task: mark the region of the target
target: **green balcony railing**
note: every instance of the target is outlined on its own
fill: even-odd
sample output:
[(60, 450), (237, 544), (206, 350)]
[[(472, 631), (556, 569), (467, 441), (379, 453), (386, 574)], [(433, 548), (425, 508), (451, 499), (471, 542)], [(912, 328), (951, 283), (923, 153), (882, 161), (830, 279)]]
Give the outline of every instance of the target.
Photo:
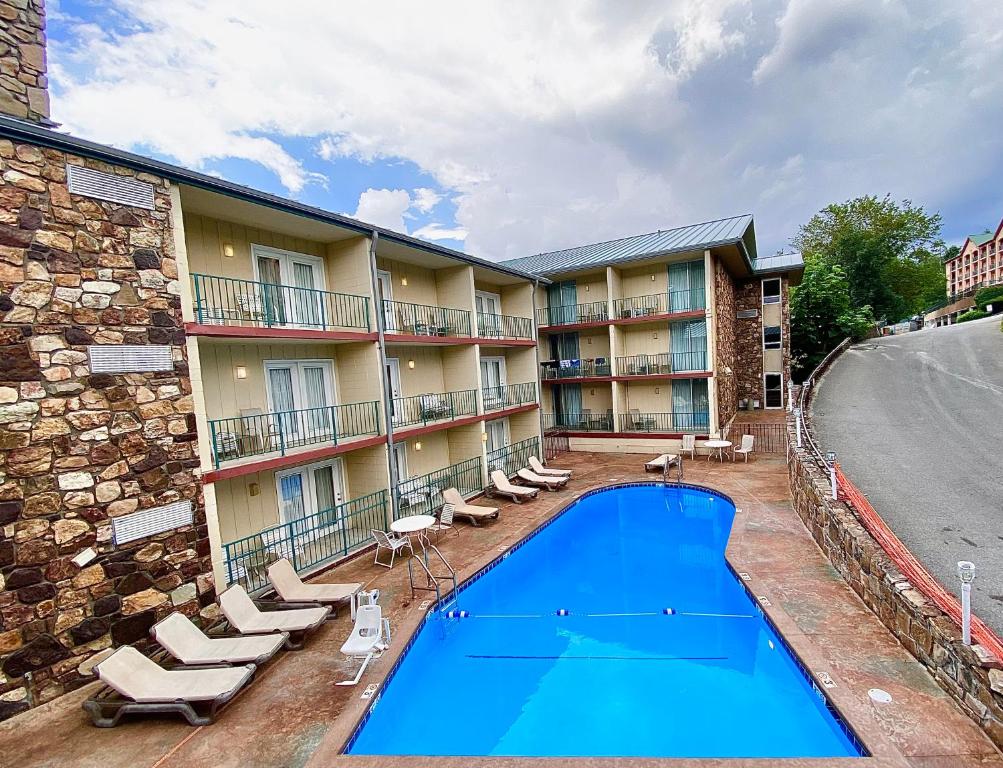
[(477, 411), (476, 389), (439, 393), (429, 393), (407, 397), (391, 399), (391, 410), (394, 428), (401, 428), (415, 425), (454, 419), (465, 415), (475, 415)]
[(618, 376), (636, 376), (669, 374), (683, 372), (703, 371), (707, 370), (707, 352), (700, 350), (695, 351), (627, 356), (616, 358), (616, 370)]
[(249, 592), (268, 586), (266, 570), (269, 564), (283, 557), (289, 559), (295, 569), (301, 571), (344, 556), (370, 542), (372, 529), (387, 530), (389, 523), (387, 490), (382, 490), (292, 521), (268, 528), (246, 537), (223, 544), (225, 573), (228, 583), (241, 583)]
[(614, 319), (623, 319), (701, 310), (706, 308), (706, 299), (704, 287), (692, 289), (671, 291), (667, 293), (655, 294), (613, 300)]
[(612, 376), (612, 370), (609, 358), (599, 358), (589, 359), (552, 360), (541, 363), (541, 379), (546, 380), (577, 379), (582, 378)]
[(443, 504), (442, 491), (447, 488), (456, 488), (464, 497), (472, 495), (482, 490), (483, 484), (481, 458), (475, 457), (423, 475), (406, 479), (398, 483), (394, 491), (397, 499), (397, 516), (402, 517), (420, 514), (436, 514)]
[(543, 413), (543, 424), (545, 432), (565, 432), (569, 431), (576, 432), (582, 431), (589, 432), (612, 432), (614, 424), (613, 409), (609, 409), (606, 414), (594, 414), (589, 411), (570, 413)]
[(218, 468), (222, 462), (273, 453), (284, 455), (291, 450), (318, 444), (336, 444), (349, 438), (381, 434), (378, 401), (370, 401), (333, 406), (270, 413), (212, 420), (208, 422), (213, 463)]
[(204, 325), (239, 326), (267, 328), (300, 328), (314, 330), (370, 330), (369, 301), (368, 297), (202, 274), (192, 274), (195, 322)]
[(595, 302), (542, 308), (537, 310), (537, 324), (542, 326), (562, 325), (608, 321), (608, 306), (605, 300)]
[(482, 388), (482, 396), (485, 413), (515, 407), (526, 404), (536, 402), (536, 382), (521, 383), (499, 387), (488, 387)]
[(385, 333), (419, 336), (459, 337), (469, 337), (472, 333), (470, 312), (465, 310), (402, 302), (383, 300), (382, 305)]
[(621, 432), (696, 433), (706, 433), (709, 429), (709, 413), (705, 411), (693, 413), (642, 413), (636, 410), (629, 413), (620, 415)]
[(509, 339), (534, 339), (533, 323), (532, 318), (477, 312), (478, 336), (484, 338)]
[(529, 456), (535, 456), (540, 459), (539, 445), (539, 437), (532, 437), (507, 446), (502, 447), (488, 453), (487, 457), (488, 471), (501, 470), (508, 476), (514, 475), (519, 469), (529, 467)]

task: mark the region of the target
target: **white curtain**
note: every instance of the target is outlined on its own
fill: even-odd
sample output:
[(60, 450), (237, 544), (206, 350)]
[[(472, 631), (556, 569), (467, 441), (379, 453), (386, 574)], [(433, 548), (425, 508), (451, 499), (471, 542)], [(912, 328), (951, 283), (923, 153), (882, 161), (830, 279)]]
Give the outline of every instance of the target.
[[(293, 292), (296, 323), (303, 325), (317, 326), (321, 325), (320, 300), (320, 295), (312, 290), (298, 290)], [(293, 262), (293, 280), (295, 287), (303, 289), (316, 289), (314, 270), (312, 265)]]
[(301, 380), (303, 391), (303, 409), (321, 409), (319, 410), (310, 410), (306, 415), (307, 424), (310, 431), (315, 434), (331, 432), (331, 411), (325, 407), (329, 405), (327, 395), (326, 377), (324, 368), (317, 366), (304, 366), (301, 370)]
[(284, 414), (280, 417), (276, 417), (276, 421), (281, 425), (281, 430), (286, 436), (296, 435), (299, 431), (296, 416), (285, 413), (296, 409), (292, 375), (292, 370), (288, 368), (268, 368), (268, 379), (273, 411)]

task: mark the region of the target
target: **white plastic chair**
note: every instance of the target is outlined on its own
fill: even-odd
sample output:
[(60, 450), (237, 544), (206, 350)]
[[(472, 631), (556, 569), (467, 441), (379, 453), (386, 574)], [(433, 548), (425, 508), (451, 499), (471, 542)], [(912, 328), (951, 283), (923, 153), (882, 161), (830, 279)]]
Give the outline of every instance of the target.
[(452, 530), (455, 535), (459, 536), (459, 530), (453, 524), (455, 512), (455, 506), (451, 503), (445, 503), (442, 508), (438, 520), (430, 529), (436, 531), (436, 541), (438, 541), (441, 532), (447, 530)]
[(689, 452), (691, 456), (691, 460), (695, 458), (695, 448), (696, 450), (695, 436), (691, 434), (684, 434), (682, 437), (682, 443), (681, 452)]
[(737, 454), (743, 454), (747, 464), (749, 454), (753, 453), (754, 443), (754, 436), (746, 434), (742, 436), (741, 447), (737, 447), (733, 448), (733, 460)]
[[(371, 529), (371, 533), (377, 544), (377, 548), (374, 563), (383, 567), (392, 568), (397, 552), (405, 548), (409, 549), (413, 556), (414, 552), (410, 539), (407, 537), (400, 537), (392, 532), (387, 532), (377, 529)], [(379, 561), (380, 550), (387, 549), (391, 551), (391, 558), (389, 564), (383, 563)]]
[(360, 658), (364, 660), (354, 679), (338, 682), (337, 685), (346, 686), (357, 684), (371, 660), (389, 647), (390, 641), (390, 629), (389, 620), (382, 617), (381, 607), (377, 604), (360, 605), (357, 610), (355, 624), (352, 632), (342, 647), (341, 652), (350, 658)]

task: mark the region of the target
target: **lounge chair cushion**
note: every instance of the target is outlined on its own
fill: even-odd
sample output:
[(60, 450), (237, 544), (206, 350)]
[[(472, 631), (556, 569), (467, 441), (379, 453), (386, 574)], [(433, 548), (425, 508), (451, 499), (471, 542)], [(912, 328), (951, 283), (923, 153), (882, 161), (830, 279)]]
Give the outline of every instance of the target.
[(491, 472), (491, 479), (498, 491), (505, 494), (522, 496), (527, 497), (537, 495), (538, 490), (533, 488), (528, 488), (516, 486), (511, 483), (506, 475), (500, 470), (495, 470)]
[(444, 501), (454, 505), (454, 515), (466, 516), (479, 519), (483, 519), (497, 517), (499, 513), (499, 508), (495, 507), (488, 507), (469, 504), (464, 501), (460, 493), (454, 488), (447, 488), (442, 491)]
[(283, 558), (270, 565), (267, 570), (268, 577), (280, 598), (288, 602), (314, 602), (325, 603), (347, 600), (363, 588), (363, 583), (336, 584), (326, 583), (304, 583), (296, 572), (289, 561)]
[(526, 482), (539, 485), (544, 485), (548, 487), (557, 487), (565, 485), (568, 481), (568, 477), (556, 477), (542, 476), (528, 469), (523, 468), (517, 471), (517, 476)]
[(233, 585), (222, 593), (219, 598), (220, 606), (227, 619), (236, 630), (242, 633), (256, 634), (280, 631), (294, 632), (310, 629), (322, 623), (331, 611), (330, 607), (313, 607), (287, 610), (269, 611), (265, 612), (258, 609), (241, 585)]
[(130, 646), (123, 646), (112, 655), (96, 666), (95, 670), (102, 681), (125, 697), (141, 703), (172, 702), (178, 700), (189, 701), (208, 701), (230, 696), (243, 685), (255, 673), (254, 665), (215, 669), (166, 670)]
[(663, 468), (667, 462), (671, 466), (679, 457), (675, 454), (663, 454), (646, 463), (645, 467), (654, 468)]
[(154, 626), (151, 631), (157, 642), (175, 658), (186, 664), (241, 663), (252, 662), (269, 658), (283, 646), (288, 638), (288, 633), (226, 638), (209, 638), (183, 614), (175, 612)]
[(534, 456), (529, 456), (530, 469), (538, 474), (546, 476), (550, 475), (555, 476), (564, 476), (569, 478), (573, 475), (571, 470), (546, 467)]

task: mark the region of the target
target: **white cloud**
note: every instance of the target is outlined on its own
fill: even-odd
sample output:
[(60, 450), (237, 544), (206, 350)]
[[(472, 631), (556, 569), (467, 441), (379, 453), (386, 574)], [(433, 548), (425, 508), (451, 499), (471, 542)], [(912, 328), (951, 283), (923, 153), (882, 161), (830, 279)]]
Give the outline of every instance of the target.
[(411, 205), (411, 198), (407, 191), (400, 189), (375, 189), (369, 188), (360, 195), (356, 211), (351, 216), (369, 224), (394, 230), (403, 233), (407, 232), (404, 220), (404, 214)]
[(422, 227), (412, 232), (413, 236), (430, 241), (453, 240), (462, 241), (466, 239), (468, 233), (463, 227), (449, 227), (434, 223)]
[(412, 205), (419, 213), (429, 213), (438, 203), (442, 199), (442, 195), (430, 188), (423, 187), (414, 189), (413, 201)]

